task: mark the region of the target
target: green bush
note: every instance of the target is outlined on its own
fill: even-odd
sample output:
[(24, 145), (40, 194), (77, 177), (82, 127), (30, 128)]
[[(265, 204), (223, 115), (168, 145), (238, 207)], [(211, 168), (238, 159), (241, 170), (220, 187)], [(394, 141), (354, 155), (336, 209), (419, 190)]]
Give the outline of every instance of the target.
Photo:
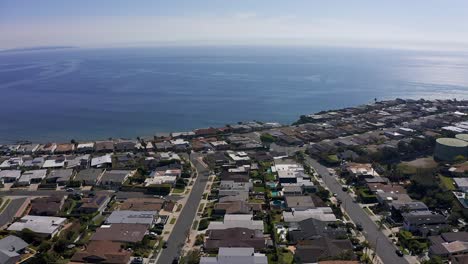
[(201, 231), (207, 229), (209, 224), (209, 220), (205, 218), (203, 219), (201, 219), (201, 220), (198, 227), (198, 231)]

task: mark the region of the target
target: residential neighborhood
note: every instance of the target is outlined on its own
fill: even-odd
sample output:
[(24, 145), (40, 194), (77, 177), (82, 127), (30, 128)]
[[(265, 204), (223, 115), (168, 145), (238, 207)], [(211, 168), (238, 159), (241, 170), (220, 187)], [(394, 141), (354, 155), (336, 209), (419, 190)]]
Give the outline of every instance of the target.
[(449, 263), (461, 264), (468, 262), (468, 102), (453, 100), (413, 100), (395, 99), (371, 104), (304, 115), (291, 125), (253, 121), (142, 138), (39, 143), (28, 142), (0, 145), (0, 263), (259, 263), (343, 263), (422, 263), (426, 264)]

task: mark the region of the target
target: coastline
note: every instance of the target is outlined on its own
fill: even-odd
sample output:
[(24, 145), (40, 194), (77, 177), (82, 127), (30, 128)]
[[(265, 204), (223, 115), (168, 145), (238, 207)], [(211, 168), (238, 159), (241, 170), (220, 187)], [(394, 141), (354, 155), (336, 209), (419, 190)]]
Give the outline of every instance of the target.
[[(145, 140), (152, 140), (159, 137), (163, 138), (166, 137), (171, 137), (171, 134), (176, 133), (180, 133), (193, 132), (197, 130), (209, 128), (220, 128), (215, 126), (209, 126), (205, 127), (200, 127), (189, 130), (181, 131), (160, 132), (156, 132), (151, 135), (137, 135), (136, 133), (134, 137), (115, 137), (111, 136), (104, 138), (96, 138), (98, 137), (84, 139), (82, 138), (71, 138), (67, 141), (45, 140), (47, 141), (41, 140), (26, 139), (12, 140), (5, 141), (0, 138), (0, 145), (19, 145), (27, 143), (28, 144), (45, 144), (53, 142), (56, 143), (69, 143), (73, 141), (76, 142), (93, 142), (111, 140), (134, 140), (138, 139)], [(341, 111), (345, 109), (353, 109), (361, 107), (370, 106), (380, 103), (385, 103), (391, 101), (397, 100), (412, 101), (430, 101), (428, 102), (437, 101), (448, 101), (451, 99), (434, 99), (428, 100), (421, 98), (417, 100), (409, 98), (403, 99), (398, 98), (394, 98), (365, 104), (348, 107), (337, 109), (331, 109), (319, 111), (312, 113), (300, 115), (295, 122), (293, 122), (290, 124), (285, 124), (273, 121), (270, 121), (270, 123), (274, 123), (278, 124), (283, 127), (286, 126), (293, 126), (299, 124), (302, 118), (307, 115), (313, 115), (332, 112), (337, 111)], [(241, 121), (231, 125), (245, 124), (249, 122), (256, 122), (260, 124), (269, 122), (254, 121)], [(463, 99), (457, 101), (467, 101)]]

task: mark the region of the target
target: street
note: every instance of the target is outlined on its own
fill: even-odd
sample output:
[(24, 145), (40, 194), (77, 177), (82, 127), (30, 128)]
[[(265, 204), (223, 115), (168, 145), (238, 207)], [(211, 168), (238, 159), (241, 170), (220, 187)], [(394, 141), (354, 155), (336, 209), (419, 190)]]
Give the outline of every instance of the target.
[(16, 199), (12, 199), (10, 203), (8, 205), (3, 211), (0, 215), (0, 227), (2, 227), (13, 220), (14, 217), (17, 212), (23, 204), (27, 198), (18, 198)]
[(343, 191), (341, 185), (334, 177), (329, 175), (327, 168), (306, 155), (306, 160), (307, 164), (314, 168), (321, 175), (324, 182), (326, 184), (330, 191), (336, 193), (338, 198), (341, 199), (343, 207), (346, 212), (353, 221), (354, 223), (362, 225), (364, 235), (382, 261), (387, 264), (402, 263), (409, 263), (405, 258), (397, 256), (395, 252), (397, 249), (383, 233), (379, 230), (377, 226), (366, 213), (357, 203), (353, 202), (353, 198), (348, 193)]
[(192, 190), (188, 199), (180, 214), (171, 234), (170, 235), (167, 241), (167, 248), (163, 249), (157, 260), (157, 263), (164, 264), (172, 263), (173, 260), (181, 255), (181, 250), (192, 227), (192, 222), (196, 215), (199, 203), (208, 181), (208, 169), (201, 163), (197, 159), (202, 156), (194, 152), (191, 156), (191, 160), (196, 168), (198, 175), (194, 184)]

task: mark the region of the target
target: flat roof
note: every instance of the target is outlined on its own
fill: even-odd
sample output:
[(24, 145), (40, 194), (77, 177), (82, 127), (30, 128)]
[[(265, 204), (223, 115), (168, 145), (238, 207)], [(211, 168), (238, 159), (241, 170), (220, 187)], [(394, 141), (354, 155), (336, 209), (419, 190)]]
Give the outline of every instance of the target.
[(437, 141), (437, 143), (447, 146), (454, 147), (468, 147), (468, 142), (466, 142), (462, 140), (454, 138), (439, 138), (435, 141)]

